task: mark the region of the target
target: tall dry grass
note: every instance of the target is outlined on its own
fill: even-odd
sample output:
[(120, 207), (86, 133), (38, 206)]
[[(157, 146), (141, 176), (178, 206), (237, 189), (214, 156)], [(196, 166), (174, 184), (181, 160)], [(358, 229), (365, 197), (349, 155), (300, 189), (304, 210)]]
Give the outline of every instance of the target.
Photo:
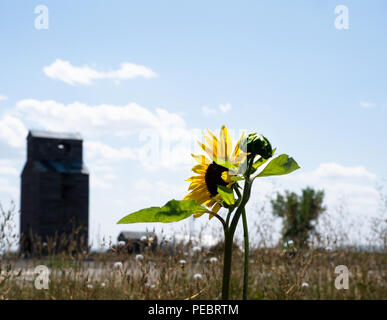
[[(7, 210), (1, 209), (0, 228), (0, 299), (221, 299), (222, 258), (222, 242), (211, 248), (199, 247), (196, 242), (175, 243), (162, 236), (157, 249), (153, 252), (150, 247), (145, 247), (141, 255), (128, 254), (124, 247), (103, 241), (99, 251), (79, 250), (75, 243), (69, 250), (55, 251), (51, 243), (35, 243), (36, 247), (42, 249), (29, 258), (23, 258), (9, 249), (17, 243), (17, 233), (12, 222), (14, 206)], [(261, 212), (263, 220), (250, 228), (253, 240), (250, 254), (249, 299), (387, 299), (387, 261), (385, 215), (381, 215), (381, 220), (374, 221), (375, 230), (367, 251), (351, 246), (340, 247), (343, 235), (330, 230), (329, 236), (311, 239), (312, 248), (300, 250), (290, 244), (269, 246), (274, 242), (271, 216)], [(242, 294), (243, 266), (243, 251), (241, 243), (236, 243), (234, 249), (231, 288), (231, 299), (240, 299)], [(34, 268), (39, 265), (46, 265), (50, 270), (49, 290), (37, 290), (34, 285), (35, 277)], [(334, 284), (336, 276), (335, 269), (339, 265), (346, 265), (350, 271), (349, 280), (349, 289), (337, 290)], [(375, 251), (374, 243), (379, 243)], [(325, 228), (334, 228), (325, 224)]]

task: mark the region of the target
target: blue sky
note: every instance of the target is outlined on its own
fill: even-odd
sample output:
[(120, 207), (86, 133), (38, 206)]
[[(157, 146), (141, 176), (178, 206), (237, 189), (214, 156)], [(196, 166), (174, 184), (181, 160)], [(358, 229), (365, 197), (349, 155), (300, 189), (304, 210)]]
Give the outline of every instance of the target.
[[(346, 197), (351, 216), (378, 214), (378, 196), (375, 187), (387, 177), (386, 125), (387, 109), (386, 75), (387, 71), (387, 3), (383, 1), (301, 1), (115, 1), (111, 3), (104, 1), (2, 1), (0, 5), (0, 141), (0, 201), (18, 200), (19, 175), (25, 159), (24, 132), (32, 128), (80, 131), (85, 140), (86, 163), (91, 171), (91, 227), (114, 238), (122, 228), (113, 224), (127, 212), (150, 205), (160, 205), (169, 199), (185, 196), (190, 164), (185, 161), (162, 165), (152, 157), (136, 162), (135, 154), (142, 145), (140, 138), (146, 129), (152, 130), (174, 145), (179, 144), (188, 149), (186, 139), (194, 129), (218, 129), (223, 124), (237, 132), (242, 129), (264, 133), (278, 148), (278, 152), (291, 154), (303, 168), (296, 174), (285, 178), (268, 179), (256, 186), (256, 194), (287, 188), (298, 190), (308, 184), (327, 189), (327, 200), (331, 211), (342, 197)], [(349, 13), (349, 30), (335, 29), (335, 8), (339, 5), (346, 5)], [(33, 11), (38, 4), (48, 7), (49, 26), (48, 30), (37, 30), (34, 25), (37, 15)], [(112, 74), (127, 61), (139, 72), (134, 76)], [(108, 117), (117, 113), (122, 121)], [(92, 72), (100, 74), (93, 78), (87, 78)]]

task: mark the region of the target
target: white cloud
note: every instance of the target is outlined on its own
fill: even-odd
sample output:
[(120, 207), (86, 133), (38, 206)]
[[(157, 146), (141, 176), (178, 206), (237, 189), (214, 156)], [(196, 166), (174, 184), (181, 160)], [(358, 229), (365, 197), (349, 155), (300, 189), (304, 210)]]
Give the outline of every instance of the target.
[(227, 104), (220, 104), (218, 107), (218, 109), (214, 108), (211, 108), (206, 106), (202, 106), (202, 113), (207, 117), (212, 115), (216, 115), (218, 112), (219, 111), (223, 114), (224, 114), (230, 111), (231, 109), (232, 108), (230, 103), (225, 103)]
[(110, 180), (110, 181), (114, 180), (118, 180), (116, 179), (118, 178), (116, 174), (109, 173), (107, 174), (106, 174), (102, 177), (106, 180)]
[(303, 172), (299, 170), (287, 176), (283, 176), (281, 180), (286, 183), (290, 183), (293, 187), (298, 186), (311, 186), (316, 188), (325, 190), (327, 204), (331, 208), (338, 205), (341, 201), (343, 197), (348, 199), (348, 210), (352, 213), (362, 215), (372, 215), (376, 213), (379, 201), (379, 194), (375, 186), (377, 182), (377, 176), (362, 166), (357, 166), (347, 167), (337, 163), (321, 163), (315, 170), (307, 172)]
[(7, 100), (8, 98), (8, 97), (4, 95), (0, 95), (0, 102), (3, 101)]
[(376, 106), (376, 104), (368, 101), (363, 101), (361, 102), (360, 103), (360, 104), (362, 107), (367, 109), (372, 108)]
[(99, 176), (95, 174), (91, 174), (93, 175), (90, 175), (90, 184), (92, 189), (96, 188), (97, 189), (111, 189), (112, 187), (112, 185), (104, 181), (104, 179)]
[[(163, 109), (157, 109), (153, 112), (134, 103), (121, 106), (113, 105), (100, 105), (92, 106), (77, 102), (66, 105), (51, 100), (47, 101), (40, 101), (32, 99), (18, 101), (14, 113), (24, 120), (27, 124), (31, 123), (36, 128), (41, 128), (46, 130), (59, 131), (81, 132), (85, 139), (85, 148), (87, 156), (91, 159), (96, 159), (100, 162), (131, 160), (139, 159), (143, 167), (151, 170), (159, 168), (178, 169), (183, 165), (192, 164), (190, 153), (194, 151), (193, 146), (197, 146), (196, 140), (200, 135), (200, 130), (187, 130), (185, 120), (177, 114), (169, 112)], [(131, 135), (137, 135), (137, 142), (133, 141), (137, 147), (132, 147), (107, 144), (103, 140), (110, 140), (116, 137), (125, 137)]]
[(168, 201), (172, 199), (182, 199), (187, 193), (187, 186), (183, 184), (173, 184), (169, 182), (164, 181), (160, 179), (154, 181), (150, 179), (145, 178), (141, 178), (141, 179), (134, 181), (130, 186), (127, 193), (125, 193), (129, 195), (125, 197), (126, 201), (126, 207), (132, 207), (140, 209), (140, 208), (154, 206), (162, 206)]
[(85, 141), (84, 145), (86, 156), (91, 159), (101, 159), (108, 162), (111, 162), (127, 160), (132, 160), (136, 159), (136, 155), (135, 151), (130, 148), (125, 147), (121, 148), (114, 148), (108, 145), (102, 143), (98, 141)]
[(153, 181), (152, 182), (146, 179), (140, 179), (134, 183), (134, 188), (137, 192), (141, 192), (144, 195), (148, 194), (150, 196), (155, 195), (155, 190), (160, 198), (173, 199), (171, 198), (179, 199), (183, 198), (187, 192), (187, 188), (184, 184), (178, 185), (172, 184), (161, 180)]
[(14, 167), (14, 162), (16, 161), (12, 161), (7, 159), (0, 159), (0, 175), (4, 175), (17, 176), (19, 175), (19, 171)]
[(89, 161), (88, 163), (88, 167), (94, 172), (104, 173), (106, 174), (110, 174), (114, 172), (114, 168), (112, 166), (104, 165), (100, 165)]
[(223, 104), (219, 105), (219, 107), (222, 113), (226, 113), (232, 109), (230, 108), (232, 108), (230, 103), (225, 103), (227, 104)]
[[(110, 182), (117, 179), (117, 175), (115, 173), (115, 169), (111, 166), (103, 164), (101, 165), (92, 160), (88, 158), (85, 161), (89, 170), (90, 176), (90, 180), (91, 188), (104, 189), (110, 189), (114, 186)], [(88, 152), (90, 149), (90, 144), (85, 147), (86, 151), (86, 157), (89, 157)], [(91, 145), (92, 153), (94, 149), (93, 145), (97, 143), (91, 141)], [(109, 147), (105, 146), (101, 148), (102, 151)], [(99, 149), (98, 142), (97, 144), (97, 150)], [(99, 150), (95, 153), (98, 154)]]
[(60, 131), (77, 131), (86, 134), (100, 134), (111, 133), (122, 136), (137, 133), (143, 130), (149, 129), (165, 134), (180, 131), (184, 131), (186, 125), (184, 119), (178, 115), (159, 108), (152, 112), (145, 108), (135, 103), (130, 103), (126, 105), (114, 105), (104, 104), (93, 106), (78, 102), (65, 105), (52, 100), (41, 101), (32, 99), (26, 99), (18, 102), (16, 106), (17, 110), (22, 113), (23, 118), (30, 121), (36, 126), (49, 130)]
[(8, 180), (1, 177), (0, 178), (0, 193), (2, 193), (6, 194), (10, 196), (11, 200), (16, 200), (18, 196), (19, 192), (18, 188), (15, 187), (10, 184)]
[(156, 73), (147, 67), (127, 62), (122, 63), (120, 69), (104, 72), (93, 69), (87, 66), (77, 67), (72, 65), (69, 61), (65, 61), (57, 58), (52, 64), (43, 68), (43, 72), (50, 78), (57, 79), (71, 85), (81, 84), (82, 85), (88, 85), (92, 84), (93, 80), (104, 79), (110, 79), (116, 81), (131, 79), (139, 77), (148, 78), (158, 77)]
[(217, 110), (212, 108), (210, 108), (206, 106), (202, 106), (202, 110), (203, 114), (207, 117), (211, 115), (215, 115), (217, 112)]
[[(113, 147), (98, 141), (86, 141), (84, 145), (87, 161), (104, 165), (122, 161), (134, 160), (140, 166), (148, 171), (153, 171), (161, 169), (178, 170), (184, 167), (188, 169), (189, 165), (191, 165), (193, 161), (190, 155), (189, 147), (183, 143), (182, 145), (176, 144), (169, 146), (163, 146), (162, 142), (156, 141), (150, 141), (137, 148), (121, 147)], [(110, 179), (115, 175), (110, 172), (104, 174), (104, 179)]]
[(22, 121), (18, 118), (9, 115), (5, 115), (0, 121), (0, 140), (2, 140), (6, 143), (13, 147), (23, 147), (25, 144), (27, 134), (27, 130), (24, 125)]
[(336, 163), (321, 163), (314, 173), (317, 178), (324, 179), (344, 179), (342, 178), (349, 179), (360, 179), (365, 180), (372, 181), (376, 180), (377, 176), (369, 171), (364, 167), (362, 166), (346, 167)]

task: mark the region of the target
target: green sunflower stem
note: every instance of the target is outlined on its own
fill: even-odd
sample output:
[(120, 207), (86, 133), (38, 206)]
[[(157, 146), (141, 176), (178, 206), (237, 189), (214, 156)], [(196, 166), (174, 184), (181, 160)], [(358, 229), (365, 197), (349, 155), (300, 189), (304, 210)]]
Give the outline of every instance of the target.
[[(227, 224), (224, 229), (225, 236), (224, 251), (223, 279), (222, 288), (222, 300), (229, 300), (229, 294), (231, 274), (232, 252), (233, 239), (238, 222), (240, 217), (245, 210), (245, 206), (249, 200), (251, 192), (252, 182), (249, 178), (251, 167), (251, 162), (250, 164), (247, 173), (242, 197), (234, 215), (231, 221), (230, 225)], [(247, 281), (244, 280), (244, 286), (247, 285)], [(246, 269), (246, 259), (245, 261), (245, 271)], [(246, 290), (247, 293), (247, 287)]]
[(249, 263), (249, 242), (248, 229), (246, 213), (245, 209), (243, 209), (242, 214), (243, 225), (244, 235), (244, 271), (243, 290), (242, 299), (247, 301), (248, 291), (248, 283)]
[(224, 252), (223, 274), (222, 289), (222, 299), (224, 300), (228, 300), (229, 298), (229, 293), (231, 274), (232, 255), (233, 235), (230, 231), (232, 230), (228, 229), (228, 228), (224, 230), (225, 235)]

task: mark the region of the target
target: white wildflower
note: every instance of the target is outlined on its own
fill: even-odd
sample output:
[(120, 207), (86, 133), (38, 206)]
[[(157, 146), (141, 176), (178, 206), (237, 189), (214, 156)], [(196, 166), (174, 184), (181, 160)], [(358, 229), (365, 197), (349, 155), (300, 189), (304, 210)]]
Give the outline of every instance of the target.
[(211, 257), (210, 259), (210, 263), (217, 263), (218, 262), (218, 258), (214, 257)]
[(196, 280), (202, 280), (203, 276), (201, 275), (203, 274), (198, 273), (194, 274), (193, 278)]
[(197, 253), (201, 252), (201, 247), (197, 246), (194, 246), (192, 249), (193, 253)]

